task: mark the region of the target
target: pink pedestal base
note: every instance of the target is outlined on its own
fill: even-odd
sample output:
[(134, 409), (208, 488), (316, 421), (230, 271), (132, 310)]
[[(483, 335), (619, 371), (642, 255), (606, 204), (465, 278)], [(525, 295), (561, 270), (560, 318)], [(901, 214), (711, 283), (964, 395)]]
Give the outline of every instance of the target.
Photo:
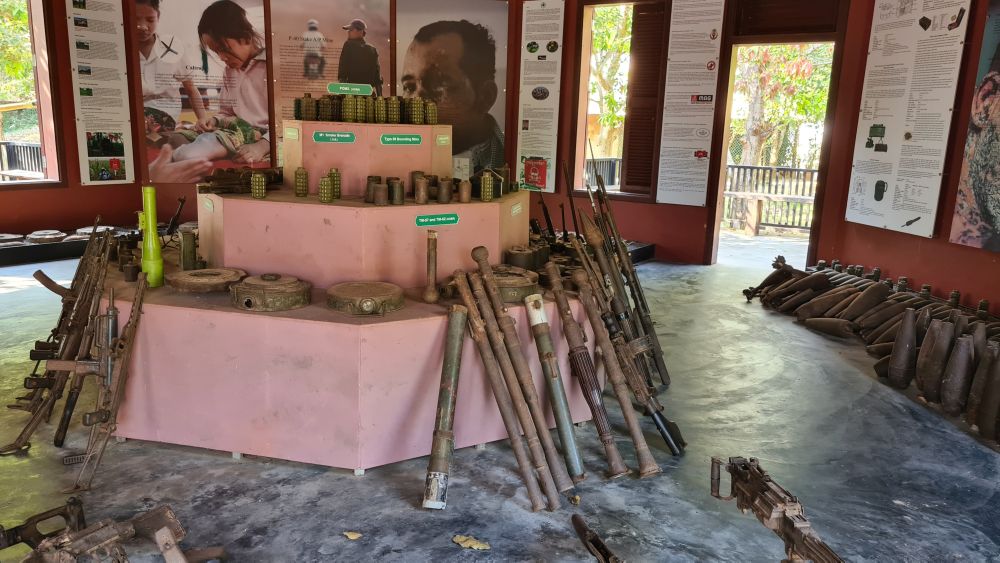
[[(207, 448), (350, 469), (370, 468), (429, 454), (439, 385), (446, 317), (444, 306), (408, 301), (405, 309), (383, 318), (353, 318), (327, 309), (321, 291), (315, 291), (312, 306), (283, 313), (247, 313), (231, 307), (228, 294), (191, 295), (164, 288), (148, 291), (117, 435), (124, 437)], [(464, 347), (454, 426), (458, 448), (507, 438), (474, 344), (469, 338)], [(554, 303), (548, 303), (548, 312), (574, 421), (589, 420), (590, 413), (566, 361), (566, 346)], [(549, 409), (547, 394), (523, 307), (510, 307), (534, 372), (536, 388)], [(119, 308), (127, 315), (132, 286), (118, 281)], [(574, 302), (578, 319), (584, 318), (578, 302)]]

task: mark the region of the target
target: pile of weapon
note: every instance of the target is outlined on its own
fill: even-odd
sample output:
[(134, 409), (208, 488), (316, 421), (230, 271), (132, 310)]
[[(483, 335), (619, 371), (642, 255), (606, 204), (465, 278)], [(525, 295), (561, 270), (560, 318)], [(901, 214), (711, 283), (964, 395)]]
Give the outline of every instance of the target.
[(961, 293), (952, 290), (948, 301), (932, 296), (930, 285), (924, 285), (919, 292), (910, 290), (907, 278), (901, 277), (895, 285), (891, 279), (882, 279), (878, 267), (866, 274), (862, 266), (849, 266), (846, 270), (835, 260), (830, 268), (823, 260), (811, 271), (801, 271), (791, 267), (779, 256), (772, 265), (775, 270), (759, 285), (743, 291), (748, 301), (758, 296), (762, 304), (797, 316), (807, 327), (833, 336), (850, 337), (856, 333), (866, 342), (868, 352), (879, 359), (874, 368), (878, 377), (894, 388), (905, 390), (915, 381), (918, 396), (926, 403), (939, 406), (949, 416), (963, 416), (966, 422), (985, 439), (996, 440), (1000, 429), (1000, 320), (989, 315), (989, 302), (983, 299), (976, 310), (960, 306)]
[[(570, 490), (586, 477), (574, 436), (572, 422), (541, 294), (523, 297), (550, 398), (562, 449), (561, 458), (547, 428), (545, 415), (534, 388), (533, 377), (522, 347), (486, 248), (478, 247), (471, 252), (479, 270), (471, 274), (458, 270), (451, 281), (461, 300), (450, 309), (437, 417), (424, 497), (425, 508), (445, 508), (449, 464), (454, 445), (452, 424), (465, 324), (475, 342), (505, 426), (534, 510), (559, 508), (559, 493)], [(581, 213), (587, 245), (574, 235), (567, 233), (563, 245), (574, 252), (577, 262), (565, 272), (551, 259), (542, 267), (557, 305), (569, 351), (569, 364), (584, 393), (607, 458), (609, 479), (629, 474), (611, 430), (594, 361), (588, 349), (584, 329), (573, 315), (564, 279), (568, 273), (591, 325), (612, 390), (620, 405), (634, 446), (640, 478), (661, 472), (652, 455), (633, 408), (633, 399), (653, 422), (672, 455), (681, 455), (686, 444), (676, 424), (665, 417), (650, 375), (655, 372), (665, 384), (669, 377), (636, 272), (615, 223), (602, 181), (594, 208), (596, 221)], [(436, 276), (429, 262), (428, 293)]]
[(23, 381), (30, 394), (17, 398), (10, 408), (28, 411), (31, 416), (22, 431), (12, 443), (0, 448), (0, 456), (30, 449), (30, 439), (41, 423), (49, 419), (68, 387), (68, 392), (55, 434), (54, 445), (62, 447), (78, 400), (83, 390), (86, 376), (93, 375), (99, 385), (95, 409), (83, 415), (82, 421), (91, 431), (86, 454), (64, 457), (65, 464), (84, 463), (72, 490), (88, 490), (108, 440), (115, 427), (118, 410), (123, 399), (132, 349), (141, 315), (141, 309), (147, 283), (144, 275), (139, 274), (129, 320), (120, 332), (113, 288), (109, 293), (108, 304), (104, 312), (100, 312), (109, 260), (116, 243), (112, 231), (99, 232), (95, 227), (69, 288), (63, 288), (39, 270), (33, 276), (44, 286), (62, 297), (62, 307), (58, 322), (46, 341), (36, 341), (29, 357), (36, 362), (32, 374)]
[[(24, 523), (9, 529), (0, 528), (0, 550), (22, 543), (32, 548), (32, 552), (21, 561), (25, 563), (63, 563), (81, 560), (103, 560), (107, 558), (117, 562), (128, 562), (128, 556), (122, 544), (134, 538), (145, 539), (155, 544), (166, 562), (175, 563), (220, 560), (226, 556), (221, 547), (183, 551), (179, 545), (186, 534), (170, 506), (163, 505), (122, 522), (106, 519), (87, 527), (82, 501), (70, 496), (66, 504), (28, 518)], [(63, 527), (45, 532), (41, 531), (40, 524), (49, 529), (56, 518), (62, 519)]]
[(211, 175), (206, 177), (204, 181), (196, 184), (197, 193), (229, 194), (227, 193), (242, 194), (252, 193), (254, 176), (263, 176), (267, 189), (279, 189), (283, 181), (283, 172), (281, 167), (276, 168), (232, 168), (224, 169), (220, 168), (214, 169)]
[(398, 96), (383, 96), (342, 95), (326, 94), (314, 99), (310, 93), (306, 93), (300, 98), (295, 98), (293, 102), (293, 118), (299, 120), (308, 121), (387, 124), (437, 125), (439, 116), (438, 108), (435, 102), (418, 97), (406, 98)]

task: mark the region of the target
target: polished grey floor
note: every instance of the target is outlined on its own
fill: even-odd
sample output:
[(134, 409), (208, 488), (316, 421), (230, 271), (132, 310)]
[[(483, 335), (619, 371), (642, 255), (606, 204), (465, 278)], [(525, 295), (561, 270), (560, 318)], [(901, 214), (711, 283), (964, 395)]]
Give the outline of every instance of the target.
[[(361, 478), (344, 471), (267, 459), (232, 460), (228, 454), (152, 443), (111, 444), (94, 491), (82, 495), (90, 518), (125, 518), (163, 502), (172, 505), (189, 531), (186, 546), (223, 544), (238, 561), (431, 560), (589, 560), (570, 527), (570, 514), (579, 511), (619, 555), (630, 561), (778, 561), (783, 556), (781, 542), (752, 517), (708, 495), (710, 456), (757, 456), (778, 482), (800, 497), (815, 528), (839, 554), (851, 561), (983, 561), (1000, 559), (1000, 457), (947, 421), (873, 379), (868, 358), (859, 344), (838, 342), (810, 332), (743, 299), (739, 290), (762, 279), (774, 254), (783, 253), (792, 265), (803, 266), (805, 243), (725, 235), (718, 266), (704, 267), (645, 264), (640, 268), (668, 355), (674, 383), (661, 398), (689, 442), (687, 456), (671, 459), (651, 429), (646, 434), (665, 472), (655, 478), (602, 481), (600, 446), (590, 425), (577, 429), (590, 477), (579, 488), (582, 503), (553, 513), (530, 513), (506, 442), (456, 451), (447, 511), (430, 513), (419, 508), (426, 462), (424, 458), (374, 469)], [(31, 366), (25, 359), (30, 342), (47, 334), (59, 303), (30, 280), (31, 267), (0, 268), (0, 403), (19, 393), (20, 379)], [(73, 479), (51, 444), (52, 427), (43, 427), (28, 456), (0, 458), (0, 526), (64, 501), (58, 491)], [(0, 442), (14, 438), (25, 414), (0, 409)], [(473, 553), (451, 542), (454, 534), (468, 534), (490, 543), (491, 551)], [(634, 457), (618, 410), (608, 401), (622, 452), (630, 463)], [(57, 278), (71, 276), (72, 262), (44, 264)], [(134, 546), (135, 560), (152, 560), (148, 547)], [(71, 447), (83, 446), (83, 430), (71, 431)], [(363, 533), (355, 542), (343, 537), (344, 530)], [(10, 559), (21, 551), (0, 552), (0, 560)]]

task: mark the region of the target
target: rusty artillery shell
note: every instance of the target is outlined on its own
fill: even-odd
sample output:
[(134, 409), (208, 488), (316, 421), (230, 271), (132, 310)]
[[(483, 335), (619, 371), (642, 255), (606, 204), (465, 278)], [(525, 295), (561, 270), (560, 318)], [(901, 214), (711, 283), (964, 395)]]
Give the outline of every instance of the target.
[(980, 322), (972, 329), (971, 334), (973, 338), (974, 352), (974, 369), (985, 355), (987, 351), (987, 345), (988, 339), (987, 326), (985, 322)]
[(972, 381), (973, 371), (973, 342), (971, 336), (960, 336), (956, 341), (945, 368), (940, 391), (942, 408), (948, 415), (957, 416), (962, 412), (966, 404)]
[(977, 368), (974, 373), (966, 408), (965, 419), (970, 426), (976, 426), (978, 414), (982, 400), (990, 375), (993, 363), (997, 362), (1000, 358), (1000, 344), (994, 342), (989, 343), (985, 352), (979, 361)]
[(784, 300), (778, 308), (778, 312), (786, 313), (791, 312), (817, 295), (816, 291), (810, 288), (806, 288)]
[(923, 340), (931, 321), (931, 314), (933, 310), (933, 306), (929, 306), (921, 309), (917, 316), (915, 325), (916, 329), (916, 346), (918, 347), (922, 344)]
[(957, 340), (957, 338), (964, 334), (969, 325), (970, 317), (963, 315), (959, 315), (956, 320), (954, 324), (955, 328), (954, 333), (954, 339)]
[(453, 192), (453, 181), (449, 178), (443, 178), (439, 180), (437, 199), (437, 202), (441, 204), (446, 204), (451, 203)]
[(458, 201), (461, 203), (470, 203), (472, 199), (472, 185), (470, 181), (466, 180), (462, 180), (458, 186)]
[(859, 292), (858, 288), (848, 287), (841, 287), (819, 295), (809, 301), (796, 309), (795, 313), (800, 322), (810, 318), (821, 317), (824, 313), (849, 296)]
[(390, 197), (390, 201), (392, 205), (403, 205), (405, 201), (404, 196), (405, 196), (404, 187), (400, 180), (394, 180), (389, 183)]
[(441, 377), (431, 451), (427, 472), (423, 502), (423, 508), (444, 509), (446, 505), (451, 458), (454, 450), (454, 439), (453, 424), (465, 331), (468, 315), (466, 307), (459, 305), (452, 305), (449, 312)]
[(891, 354), (894, 346), (893, 342), (875, 344), (866, 346), (866, 352), (872, 356), (880, 359)]
[(887, 377), (891, 385), (899, 389), (904, 389), (908, 387), (915, 376), (916, 360), (916, 311), (909, 307), (904, 313), (897, 336), (892, 346)]
[(890, 366), (891, 356), (885, 356), (880, 359), (873, 365), (873, 369), (879, 379), (886, 379), (888, 376)]
[(866, 311), (885, 300), (892, 290), (885, 285), (880, 283), (876, 283), (871, 285), (863, 291), (857, 299), (839, 315), (839, 318), (854, 321)]
[(927, 353), (925, 357), (922, 349), (917, 364), (917, 377), (921, 384), (921, 394), (928, 402), (939, 403), (941, 383), (945, 367), (952, 348), (954, 329), (954, 324), (947, 322), (941, 322), (934, 334), (934, 341), (930, 343), (925, 340), (923, 348), (927, 348)]
[(815, 272), (804, 277), (798, 280), (787, 288), (788, 289), (795, 292), (799, 292), (808, 289), (819, 290), (827, 288), (831, 285), (829, 277), (825, 274), (821, 272)]
[(423, 295), (423, 300), (427, 303), (436, 303), (440, 297), (437, 287), (437, 245), (438, 233), (434, 230), (427, 230), (426, 271), (426, 286)]
[(387, 206), (389, 203), (389, 192), (387, 184), (375, 184), (373, 187), (373, 203), (377, 206)]
[(490, 343), (486, 335), (485, 324), (479, 312), (469, 285), (466, 273), (457, 269), (454, 274), (455, 286), (468, 312), (469, 317), (468, 324), (471, 335), (477, 346), (478, 351), (511, 444), (512, 449), (527, 489), (527, 493), (532, 506), (532, 511), (537, 511), (545, 506), (535, 472), (528, 457), (526, 445), (520, 430), (517, 416), (514, 411), (513, 401), (500, 373), (500, 368)]
[(861, 294), (860, 290), (849, 295), (837, 304), (830, 308), (827, 312), (823, 314), (823, 317), (828, 318), (835, 318), (856, 300)]
[(996, 439), (998, 414), (1000, 410), (1000, 360), (992, 361), (992, 363), (982, 400), (979, 406), (976, 422), (980, 436), (987, 439)]
[(421, 176), (414, 181), (414, 202), (417, 204), (428, 204), (428, 181), (425, 177)]
[(894, 318), (903, 313), (906, 309), (914, 306), (914, 301), (904, 301), (900, 302), (896, 302), (882, 308), (877, 312), (866, 316), (864, 319), (860, 319), (856, 321), (862, 329), (872, 329), (876, 328), (886, 321)]
[(848, 320), (843, 319), (812, 318), (805, 321), (805, 326), (809, 328), (832, 336), (841, 337), (846, 337), (853, 336), (854, 331), (857, 327), (854, 323)]

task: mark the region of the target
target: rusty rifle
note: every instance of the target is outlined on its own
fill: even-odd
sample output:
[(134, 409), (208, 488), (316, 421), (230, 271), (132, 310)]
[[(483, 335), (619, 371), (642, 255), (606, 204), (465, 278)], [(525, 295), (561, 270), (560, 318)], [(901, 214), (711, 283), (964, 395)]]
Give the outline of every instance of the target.
[[(773, 481), (755, 458), (731, 457), (727, 463), (717, 457), (711, 459), (711, 495), (722, 500), (736, 499), (738, 508), (743, 512), (752, 511), (761, 523), (784, 541), (788, 561), (810, 560), (819, 563), (843, 563), (842, 559), (825, 543), (820, 539), (805, 516), (803, 507), (793, 495)], [(721, 471), (723, 467), (731, 476), (730, 495), (723, 497), (720, 492)]]
[(575, 205), (575, 201), (573, 195), (573, 190), (567, 163), (564, 159), (562, 163), (564, 184), (566, 188), (566, 194), (569, 200), (571, 212), (571, 216), (574, 228), (574, 232), (579, 236), (580, 230), (578, 222), (578, 214)]
[(601, 441), (604, 447), (609, 467), (608, 478), (616, 478), (626, 475), (629, 471), (621, 457), (612, 434), (606, 410), (602, 401), (601, 391), (594, 364), (585, 342), (585, 334), (583, 329), (573, 316), (556, 264), (550, 261), (544, 265), (550, 281), (562, 322), (563, 333), (570, 347), (569, 356), (572, 371), (578, 379), (591, 412)]
[(602, 540), (599, 535), (590, 528), (582, 517), (578, 514), (574, 514), (571, 518), (571, 521), (577, 534), (588, 551), (600, 563), (623, 563), (624, 560), (615, 555)]
[[(56, 536), (67, 531), (78, 531), (87, 527), (82, 502), (75, 497), (70, 497), (65, 504), (55, 508), (30, 517), (21, 524), (7, 529), (0, 525), (0, 550), (22, 543), (36, 549), (45, 539)], [(51, 529), (49, 521), (57, 517), (62, 519), (64, 524), (62, 528), (53, 531), (43, 532), (39, 529), (39, 524), (47, 523), (46, 528)]]
[(510, 441), (512, 449), (527, 490), (528, 497), (532, 505), (532, 510), (537, 511), (545, 506), (539, 485), (528, 456), (526, 447), (519, 428), (511, 397), (504, 384), (498, 363), (486, 334), (485, 324), (479, 312), (465, 272), (457, 269), (454, 274), (455, 286), (468, 312), (468, 323), (471, 336), (476, 344), (490, 385)]
[[(508, 313), (501, 297), (501, 292), (489, 260), (488, 250), (481, 245), (472, 250), (471, 255), (479, 268), (480, 276), (472, 278), (473, 289), (476, 290), (476, 280), (481, 279), (489, 305), (492, 309), (490, 313), (495, 317), (502, 335), (503, 344), (510, 359), (511, 366), (532, 419), (553, 478), (559, 491), (571, 490), (576, 477), (582, 479), (581, 474), (574, 474), (573, 478), (568, 474), (566, 465), (556, 449), (548, 428), (546, 416), (536, 391), (531, 370), (525, 358), (514, 321)], [(488, 327), (490, 323), (490, 316), (483, 312)], [(516, 404), (516, 394), (512, 392)]]
[(540, 191), (539, 194), (539, 202), (542, 208), (544, 218), (546, 222), (547, 232), (544, 236), (550, 245), (555, 245), (557, 239), (553, 223), (547, 206), (545, 202), (544, 197)]
[(450, 464), (454, 449), (454, 436), (453, 427), (457, 390), (468, 311), (464, 306), (455, 304), (450, 307), (444, 347), (441, 379), (431, 451), (427, 472), (423, 502), (423, 508), (444, 509), (446, 506)]

